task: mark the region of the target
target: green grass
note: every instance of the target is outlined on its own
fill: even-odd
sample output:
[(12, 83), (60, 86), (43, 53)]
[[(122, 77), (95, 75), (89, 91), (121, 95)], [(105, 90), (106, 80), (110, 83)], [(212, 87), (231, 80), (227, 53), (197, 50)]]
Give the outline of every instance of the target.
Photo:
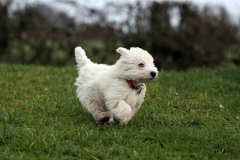
[(156, 82), (147, 84), (147, 92), (145, 100), (142, 107), (128, 125), (122, 126), (115, 124), (109, 124), (101, 125), (95, 123), (91, 115), (85, 110), (81, 106), (79, 101), (76, 97), (74, 82), (77, 75), (76, 66), (59, 68), (55, 67), (30, 66), (6, 64), (0, 64), (0, 86), (1, 90), (0, 95), (0, 159), (175, 159), (240, 159), (240, 67), (232, 66), (223, 68), (209, 69), (192, 69), (185, 72), (160, 72), (159, 78)]

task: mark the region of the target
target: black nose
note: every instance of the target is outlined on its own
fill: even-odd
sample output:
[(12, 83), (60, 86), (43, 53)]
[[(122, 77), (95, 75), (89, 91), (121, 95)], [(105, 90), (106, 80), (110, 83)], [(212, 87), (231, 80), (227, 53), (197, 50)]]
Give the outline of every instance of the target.
[(154, 78), (156, 76), (156, 72), (152, 72), (154, 71), (150, 72), (150, 75)]

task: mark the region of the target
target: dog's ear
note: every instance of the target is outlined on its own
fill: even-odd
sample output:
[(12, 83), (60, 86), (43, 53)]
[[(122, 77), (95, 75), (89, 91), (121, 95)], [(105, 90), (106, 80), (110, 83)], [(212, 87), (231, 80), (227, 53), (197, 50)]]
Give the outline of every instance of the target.
[(129, 50), (125, 49), (127, 48), (120, 47), (115, 51), (117, 52), (121, 54), (121, 55), (125, 55), (130, 53)]

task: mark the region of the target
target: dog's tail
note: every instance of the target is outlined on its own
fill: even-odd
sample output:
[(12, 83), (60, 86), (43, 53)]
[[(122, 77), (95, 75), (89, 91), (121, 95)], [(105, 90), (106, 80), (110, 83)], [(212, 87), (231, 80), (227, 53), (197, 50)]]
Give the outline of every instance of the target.
[(88, 63), (90, 63), (91, 62), (86, 55), (85, 51), (80, 47), (76, 47), (75, 50), (75, 57), (77, 64), (77, 65), (79, 68), (82, 67)]

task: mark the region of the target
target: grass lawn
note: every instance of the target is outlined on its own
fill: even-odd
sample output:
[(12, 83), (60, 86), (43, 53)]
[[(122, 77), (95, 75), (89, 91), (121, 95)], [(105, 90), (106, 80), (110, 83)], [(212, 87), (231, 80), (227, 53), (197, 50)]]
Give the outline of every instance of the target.
[(240, 67), (232, 66), (223, 68), (209, 69), (192, 69), (185, 72), (160, 72), (159, 79), (155, 82), (147, 84), (147, 93), (143, 105), (127, 126), (121, 126), (117, 124), (109, 124), (101, 125), (95, 123), (92, 117), (87, 111), (82, 108), (80, 103), (76, 96), (74, 83), (77, 76), (76, 67), (51, 67), (16, 65), (1, 63), (0, 70), (0, 159), (74, 159), (195, 159), (240, 159)]

